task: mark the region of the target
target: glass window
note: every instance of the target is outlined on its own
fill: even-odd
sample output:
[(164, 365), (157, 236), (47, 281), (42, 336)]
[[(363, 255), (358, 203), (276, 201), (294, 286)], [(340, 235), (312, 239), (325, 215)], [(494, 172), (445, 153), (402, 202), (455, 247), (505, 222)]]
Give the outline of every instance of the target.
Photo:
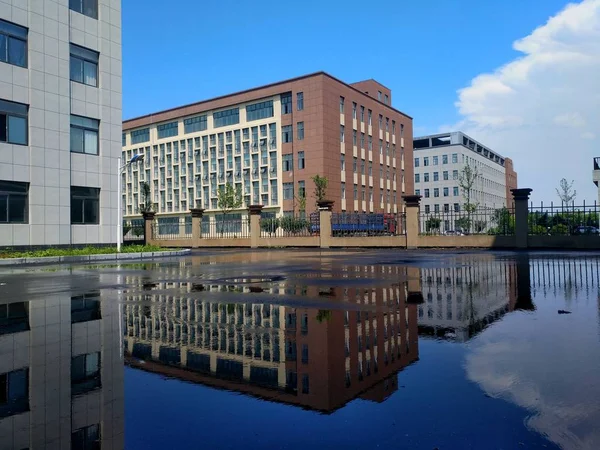
[(341, 171), (345, 171), (345, 156), (346, 155), (342, 154), (340, 156), (341, 167)]
[(425, 213), (428, 214), (430, 213), (430, 205), (425, 205)]
[(28, 118), (28, 106), (23, 104), (8, 101), (4, 100), (0, 100), (0, 142), (5, 142), (22, 145), (27, 145), (28, 141), (28, 126), (27, 122)]
[(434, 197), (439, 197), (439, 188), (434, 188)]
[(122, 146), (125, 147), (127, 142), (127, 133), (122, 133)]
[(298, 122), (297, 125), (297, 140), (303, 140), (304, 138), (304, 122)]
[(453, 187), (453, 195), (455, 196), (459, 196), (459, 187)]
[(448, 155), (442, 155), (442, 164), (448, 164)]
[(220, 111), (213, 113), (213, 126), (214, 128), (237, 124), (239, 123), (239, 108), (231, 108), (231, 109)]
[(345, 182), (342, 182), (341, 185), (341, 199), (345, 199), (346, 197), (346, 191)]
[(357, 159), (355, 156), (353, 159), (353, 173), (357, 173)]
[(305, 167), (305, 155), (304, 151), (299, 151), (298, 154), (298, 169), (304, 169)]
[(421, 193), (420, 189), (415, 189), (415, 195), (420, 195)]
[(28, 29), (0, 19), (0, 61), (15, 65), (22, 67), (27, 67), (27, 45)]
[(98, 86), (98, 68), (99, 54), (96, 52), (70, 43), (70, 79), (73, 81), (96, 87)]
[(365, 110), (364, 106), (361, 105), (360, 108), (360, 121), (363, 122), (364, 122), (364, 114)]
[(71, 224), (99, 224), (100, 189), (99, 188), (71, 186)]
[(246, 121), (252, 121), (272, 117), (274, 116), (273, 101), (269, 100), (270, 101), (266, 101), (249, 105), (246, 106)]
[(454, 211), (456, 212), (460, 212), (460, 204), (458, 203), (454, 203)]
[(178, 122), (174, 121), (169, 123), (163, 124), (157, 126), (157, 138), (160, 139), (176, 136), (178, 135)]
[(285, 143), (291, 143), (293, 140), (293, 129), (292, 125), (285, 125), (287, 126), (282, 126), (282, 142)]
[(357, 118), (357, 106), (356, 102), (352, 102), (352, 118), (355, 119)]
[(196, 132), (203, 131), (207, 129), (207, 118), (206, 114), (201, 116), (198, 116), (190, 118), (184, 119), (184, 133), (186, 134)]
[(449, 180), (449, 172), (447, 171), (443, 171), (443, 180), (445, 180), (445, 181)]
[(433, 181), (439, 181), (439, 172), (433, 172)]
[(457, 153), (453, 153), (452, 156), (452, 162), (453, 164), (458, 163), (458, 155)]
[(443, 196), (445, 197), (449, 196), (449, 189), (448, 187), (444, 187), (443, 190)]
[(95, 19), (99, 18), (98, 17), (98, 0), (69, 0), (69, 8), (72, 10), (80, 13)]
[(430, 178), (429, 173), (424, 173), (424, 182), (429, 182), (430, 180)]
[(424, 193), (425, 198), (429, 198), (430, 196), (430, 189), (426, 189), (425, 188)]
[(424, 157), (423, 160), (423, 165), (425, 166), (429, 166), (429, 157)]
[(143, 128), (145, 129), (134, 130), (136, 131), (131, 131), (131, 145), (147, 142), (150, 140), (150, 129), (148, 128)]
[(369, 109), (368, 112), (368, 126), (371, 126), (372, 124), (372, 110)]
[(420, 162), (419, 158), (414, 158), (414, 167), (420, 167)]
[(344, 97), (340, 96), (340, 113), (343, 114), (344, 112), (344, 104), (345, 100)]
[(282, 111), (281, 112), (282, 115), (289, 114), (293, 113), (292, 112), (292, 94), (293, 93), (289, 92), (287, 93), (281, 94), (281, 99), (280, 97)]
[(415, 183), (419, 183), (420, 181), (420, 174), (416, 173), (418, 174), (415, 174)]
[(438, 165), (439, 163), (439, 157), (437, 156), (433, 156), (433, 165)]
[(28, 195), (29, 183), (6, 181), (0, 181), (0, 223), (28, 223)]
[(298, 111), (302, 111), (304, 107), (303, 94), (303, 92), (298, 92), (297, 95), (297, 109)]
[(458, 170), (453, 170), (453, 179), (456, 180), (459, 178)]
[(289, 200), (293, 199), (294, 195), (294, 183), (290, 182), (291, 183), (283, 183), (283, 199), (285, 200)]
[(293, 154), (283, 154), (282, 157), (282, 170), (285, 172), (294, 170), (293, 169)]
[(71, 152), (99, 155), (99, 120), (79, 116), (71, 115), (70, 138), (71, 148)]
[(300, 198), (304, 198), (306, 195), (305, 181), (301, 180), (302, 181), (298, 181), (298, 194)]
[(81, 450), (91, 450), (98, 449), (101, 441), (100, 430), (100, 424), (94, 424), (77, 430), (72, 433), (71, 440), (71, 448)]
[(344, 125), (340, 125), (340, 141), (341, 143), (345, 142), (345, 129)]

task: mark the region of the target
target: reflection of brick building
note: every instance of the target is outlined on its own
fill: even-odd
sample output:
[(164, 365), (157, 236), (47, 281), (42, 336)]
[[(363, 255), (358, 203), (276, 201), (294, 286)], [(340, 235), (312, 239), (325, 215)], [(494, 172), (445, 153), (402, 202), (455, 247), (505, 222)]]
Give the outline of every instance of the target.
[(116, 302), (100, 302), (100, 292), (90, 292), (83, 295), (74, 296), (62, 294), (46, 295), (40, 299), (0, 304), (0, 448), (104, 448), (119, 449), (124, 447), (124, 424), (123, 361), (120, 353), (119, 318)]
[(517, 300), (517, 269), (514, 261), (498, 260), (491, 255), (487, 261), (479, 255), (476, 259), (459, 261), (453, 266), (421, 269), (424, 303), (418, 307), (419, 334), (424, 335), (432, 335), (461, 342), (469, 339), (488, 325), (501, 317), (506, 313), (515, 309)]
[[(187, 283), (159, 284), (153, 287), (162, 292), (128, 296), (125, 312), (127, 328), (125, 349), (127, 359), (131, 365), (162, 374), (326, 412), (332, 412), (357, 396), (374, 401), (383, 401), (397, 386), (394, 374), (418, 358), (416, 305), (406, 305), (406, 283), (391, 287), (334, 289), (311, 286), (308, 278), (308, 286), (293, 285), (289, 282), (272, 283), (266, 288), (213, 285), (193, 286)], [(329, 309), (297, 308), (280, 304), (290, 299), (328, 304)], [(340, 301), (345, 301), (349, 311), (337, 309)], [(187, 291), (171, 295), (170, 287)], [(391, 267), (384, 270), (401, 272), (403, 268)], [(281, 295), (282, 302), (275, 305), (274, 298)]]

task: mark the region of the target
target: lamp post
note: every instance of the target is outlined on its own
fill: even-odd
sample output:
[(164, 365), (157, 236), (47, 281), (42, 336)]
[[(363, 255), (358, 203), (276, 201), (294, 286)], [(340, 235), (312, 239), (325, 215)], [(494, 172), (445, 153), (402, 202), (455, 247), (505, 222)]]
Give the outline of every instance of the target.
[(117, 251), (120, 253), (123, 239), (122, 230), (122, 175), (126, 169), (126, 168), (135, 163), (143, 162), (144, 158), (144, 154), (136, 154), (126, 163), (122, 165), (120, 156), (118, 159), (118, 168), (117, 172), (118, 176), (118, 185), (117, 189), (118, 193), (118, 200), (117, 223)]

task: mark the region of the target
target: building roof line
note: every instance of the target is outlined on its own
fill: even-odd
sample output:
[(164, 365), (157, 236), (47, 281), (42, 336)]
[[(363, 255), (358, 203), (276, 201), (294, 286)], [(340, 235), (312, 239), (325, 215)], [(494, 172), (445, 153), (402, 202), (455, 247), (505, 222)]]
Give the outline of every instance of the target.
[(123, 127), (124, 131), (134, 128), (127, 128), (128, 123), (142, 119), (150, 118), (152, 124), (154, 124), (153, 117), (166, 113), (172, 112), (195, 106), (199, 106), (203, 104), (220, 100), (235, 96), (249, 93), (260, 90), (278, 86), (284, 84), (294, 82), (308, 78), (319, 76), (325, 76), (335, 81), (340, 83), (362, 95), (364, 95), (386, 107), (410, 119), (414, 118), (401, 111), (374, 98), (369, 96), (355, 87), (323, 71), (319, 71), (301, 76), (247, 89), (240, 91), (203, 100), (170, 108), (147, 114), (123, 120)]

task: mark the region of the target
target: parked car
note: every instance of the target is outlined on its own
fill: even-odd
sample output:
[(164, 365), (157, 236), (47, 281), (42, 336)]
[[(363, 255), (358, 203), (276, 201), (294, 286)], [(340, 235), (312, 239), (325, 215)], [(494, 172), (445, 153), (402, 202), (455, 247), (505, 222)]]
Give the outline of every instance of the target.
[(574, 234), (579, 235), (590, 235), (588, 234), (596, 235), (600, 234), (600, 230), (596, 227), (592, 226), (580, 226), (574, 229)]

